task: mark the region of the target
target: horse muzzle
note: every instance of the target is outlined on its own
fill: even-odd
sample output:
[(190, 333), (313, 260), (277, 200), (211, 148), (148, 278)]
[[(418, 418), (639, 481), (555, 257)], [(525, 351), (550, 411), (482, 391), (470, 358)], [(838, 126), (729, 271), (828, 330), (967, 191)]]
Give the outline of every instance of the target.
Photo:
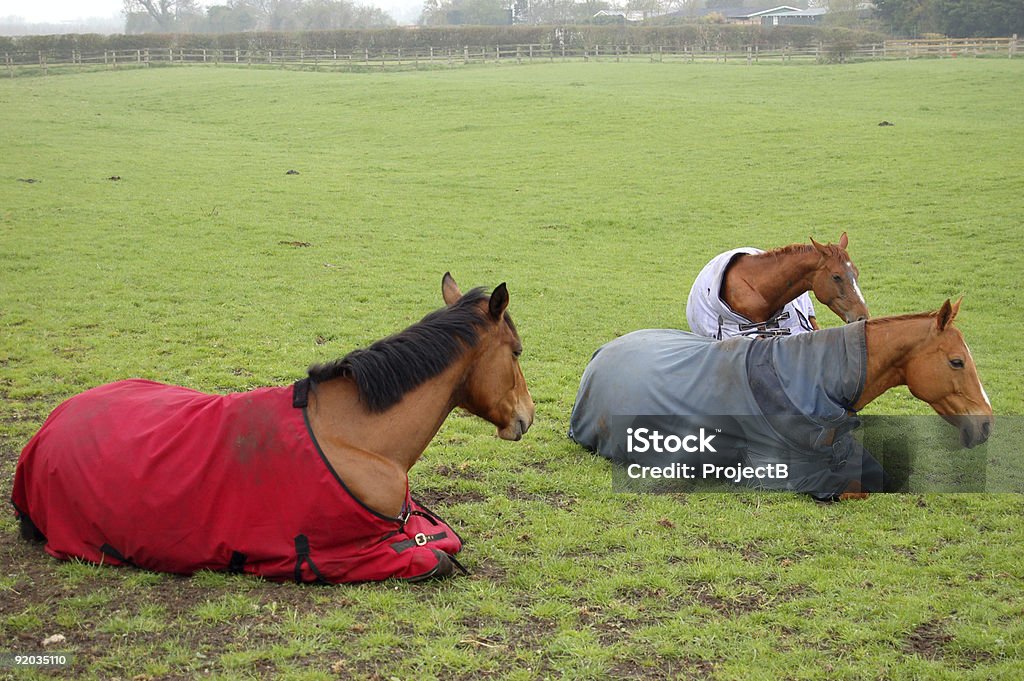
[(501, 439), (513, 441), (519, 441), (526, 433), (532, 425), (534, 418), (534, 410), (531, 402), (528, 409), (524, 409), (517, 413), (508, 425), (499, 429), (497, 434)]
[(959, 429), (959, 438), (962, 446), (969, 449), (982, 444), (988, 440), (991, 434), (994, 420), (991, 415), (957, 415), (945, 417), (948, 421)]

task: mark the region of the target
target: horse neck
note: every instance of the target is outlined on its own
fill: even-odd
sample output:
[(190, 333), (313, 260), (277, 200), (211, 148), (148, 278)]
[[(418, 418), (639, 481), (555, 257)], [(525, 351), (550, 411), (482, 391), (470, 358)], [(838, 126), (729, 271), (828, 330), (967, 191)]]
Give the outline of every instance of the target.
[(751, 254), (738, 259), (729, 270), (724, 293), (731, 308), (754, 322), (765, 321), (794, 299), (812, 288), (813, 276), (821, 257), (813, 247), (808, 245), (783, 249), (762, 254)]
[(928, 316), (893, 319), (880, 318), (866, 322), (867, 364), (865, 387), (853, 410), (859, 410), (892, 387), (906, 384), (906, 365), (916, 349), (924, 342), (935, 322), (934, 317)]
[(382, 413), (369, 412), (359, 399), (354, 383), (346, 378), (326, 382), (317, 387), (315, 407), (319, 416), (318, 438), (326, 439), (372, 453), (390, 461), (408, 472), (420, 457), (447, 417), (459, 402), (461, 393), (471, 358), (468, 351), (440, 374), (406, 393), (400, 401)]

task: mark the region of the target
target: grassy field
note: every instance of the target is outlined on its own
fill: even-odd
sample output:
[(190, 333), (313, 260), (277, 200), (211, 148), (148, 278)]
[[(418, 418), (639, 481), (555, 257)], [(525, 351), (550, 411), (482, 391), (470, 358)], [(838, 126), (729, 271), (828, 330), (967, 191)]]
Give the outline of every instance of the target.
[[(0, 80), (0, 497), (8, 497), (17, 453), (53, 407), (69, 395), (107, 381), (134, 375), (218, 392), (291, 382), (311, 363), (335, 357), (406, 326), (440, 305), (440, 275), (450, 269), (464, 288), (507, 282), (525, 349), (522, 365), (537, 405), (537, 424), (520, 444), (497, 441), (490, 425), (468, 416), (451, 418), (411, 474), (413, 491), (461, 531), (471, 577), (415, 586), (390, 583), (312, 588), (206, 573), (187, 578), (58, 562), (19, 540), (10, 514), (0, 519), (0, 652), (40, 653), (44, 638), (60, 633), (76, 660), (69, 672), (87, 678), (506, 679), (565, 678), (1017, 679), (1024, 676), (1023, 502), (1019, 495), (879, 495), (862, 502), (823, 506), (792, 495), (613, 495), (609, 467), (564, 436), (579, 377), (593, 350), (617, 335), (643, 327), (685, 327), (684, 302), (693, 277), (712, 255), (739, 245), (776, 246), (814, 238), (833, 241), (845, 230), (874, 316), (934, 309), (947, 297), (965, 295), (960, 321), (997, 414), (1022, 414), (1021, 217), (1024, 213), (1024, 61), (944, 60), (841, 66), (566, 64), (352, 75), (196, 67)], [(927, 414), (928, 407), (898, 389), (867, 408), (874, 414)], [(821, 307), (825, 326), (839, 321)]]

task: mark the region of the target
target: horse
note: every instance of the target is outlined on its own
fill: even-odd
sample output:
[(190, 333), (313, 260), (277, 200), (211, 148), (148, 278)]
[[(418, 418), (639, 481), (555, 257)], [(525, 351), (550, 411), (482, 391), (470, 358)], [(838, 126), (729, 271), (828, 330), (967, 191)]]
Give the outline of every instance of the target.
[[(961, 331), (952, 324), (961, 306), (946, 300), (938, 311), (874, 319), (807, 334), (759, 339), (737, 337), (720, 341), (677, 330), (649, 329), (629, 333), (600, 347), (584, 371), (572, 413), (569, 436), (584, 447), (625, 466), (669, 467), (669, 474), (699, 481), (675, 465), (711, 465), (707, 472), (719, 476), (718, 469), (733, 465), (739, 478), (731, 479), (749, 486), (805, 492), (823, 500), (863, 498), (871, 491), (883, 491), (882, 470), (852, 436), (858, 413), (885, 391), (902, 384), (959, 430), (960, 443), (969, 449), (988, 440), (993, 424), (992, 409)], [(787, 466), (784, 477), (773, 477), (765, 466), (781, 464)], [(744, 478), (740, 469), (760, 470), (764, 474)]]
[(844, 231), (836, 245), (823, 245), (811, 238), (811, 244), (794, 244), (765, 252), (751, 247), (738, 248), (718, 255), (702, 269), (691, 288), (687, 299), (686, 316), (691, 332), (720, 339), (738, 335), (759, 336), (802, 333), (819, 329), (808, 291), (813, 291), (816, 297), (847, 323), (867, 319), (870, 313), (858, 284), (859, 272), (847, 253), (848, 237)]
[(25, 447), (17, 465), (12, 499), (25, 537), (45, 542), (50, 556), (185, 574), (204, 569), (247, 573), (278, 581), (356, 582), (395, 578), (413, 581), (453, 574), (462, 540), (450, 526), (410, 497), (408, 474), (451, 411), (459, 407), (494, 424), (499, 438), (516, 442), (527, 432), (534, 420), (534, 405), (519, 364), (523, 344), (508, 311), (509, 295), (504, 282), (489, 294), (479, 287), (463, 295), (450, 273), (443, 275), (441, 288), (445, 306), (400, 332), (330, 362), (309, 366), (306, 377), (288, 386), (217, 395), (136, 379), (100, 386), (73, 397), (57, 407)]

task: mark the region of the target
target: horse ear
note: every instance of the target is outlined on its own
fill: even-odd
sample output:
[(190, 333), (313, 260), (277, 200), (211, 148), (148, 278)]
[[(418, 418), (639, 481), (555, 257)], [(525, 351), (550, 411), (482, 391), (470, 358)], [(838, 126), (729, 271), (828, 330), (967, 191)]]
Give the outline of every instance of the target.
[(937, 327), (940, 331), (944, 330), (950, 325), (957, 315), (962, 299), (961, 297), (954, 305), (948, 298), (942, 305), (937, 314)]
[(444, 301), (447, 305), (452, 305), (462, 297), (462, 293), (450, 272), (446, 272), (443, 277), (442, 282), (442, 294)]
[(502, 319), (503, 315), (509, 304), (509, 296), (506, 285), (507, 284), (503, 283), (494, 289), (490, 297), (489, 304), (489, 313), (492, 318), (497, 321)]
[(845, 250), (848, 245), (848, 237), (846, 232), (844, 231), (841, 236), (839, 240), (838, 244), (840, 248)]
[(810, 240), (815, 249), (824, 257), (829, 257), (829, 253), (827, 247), (819, 243), (812, 237), (810, 237)]

